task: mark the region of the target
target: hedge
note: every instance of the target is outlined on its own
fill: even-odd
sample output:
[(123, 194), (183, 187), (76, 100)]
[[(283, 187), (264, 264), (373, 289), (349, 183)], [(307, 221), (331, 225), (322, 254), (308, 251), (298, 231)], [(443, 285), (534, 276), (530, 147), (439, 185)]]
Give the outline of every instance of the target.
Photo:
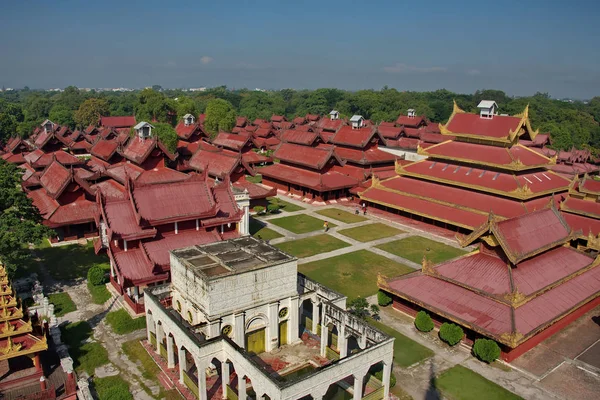
[(103, 284), (105, 280), (105, 275), (104, 271), (101, 267), (97, 266), (92, 266), (88, 271), (87, 278), (89, 283), (90, 283), (95, 286), (98, 286)]
[(440, 328), (439, 335), (440, 339), (447, 343), (451, 346), (455, 345), (461, 341), (464, 335), (463, 329), (459, 326), (455, 324), (449, 323), (443, 323)]
[(263, 214), (265, 211), (265, 207), (261, 206), (255, 206), (254, 209), (255, 212), (259, 215)]
[(500, 348), (496, 342), (492, 340), (488, 339), (477, 339), (474, 344), (473, 349), (473, 353), (478, 359), (487, 363), (491, 363), (499, 357), (501, 352)]
[(271, 204), (267, 205), (267, 211), (270, 213), (278, 213), (280, 209), (280, 206), (276, 204)]
[(385, 306), (389, 305), (392, 301), (392, 298), (386, 293), (380, 290), (379, 289), (377, 296), (379, 306)]
[(419, 311), (416, 316), (414, 324), (417, 329), (422, 332), (428, 332), (432, 330), (433, 330), (434, 326), (433, 320), (431, 318), (425, 311)]

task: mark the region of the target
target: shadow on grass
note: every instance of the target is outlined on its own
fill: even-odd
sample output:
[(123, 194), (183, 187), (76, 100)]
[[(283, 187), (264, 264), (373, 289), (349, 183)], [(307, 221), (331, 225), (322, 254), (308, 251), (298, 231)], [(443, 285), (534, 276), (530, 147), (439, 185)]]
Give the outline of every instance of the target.
[(425, 395), (425, 400), (438, 400), (442, 399), (441, 393), (439, 391), (437, 387), (435, 369), (435, 365), (432, 359), (430, 365), (430, 369), (429, 384), (428, 389)]

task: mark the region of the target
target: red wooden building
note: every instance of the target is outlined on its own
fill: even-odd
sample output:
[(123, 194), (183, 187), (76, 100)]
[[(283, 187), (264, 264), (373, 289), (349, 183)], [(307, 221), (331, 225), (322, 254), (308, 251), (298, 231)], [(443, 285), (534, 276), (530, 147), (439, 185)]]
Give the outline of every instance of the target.
[(460, 238), (461, 245), (468, 245), (477, 240), (482, 240), (478, 249), (464, 256), (433, 266), (424, 257), (422, 270), (395, 278), (380, 277), (378, 284), (381, 290), (388, 292), (393, 298), (393, 307), (413, 315), (420, 310), (427, 310), (438, 323), (450, 321), (460, 325), (465, 329), (467, 343), (484, 336), (500, 343), (503, 360), (512, 361), (596, 306), (600, 304), (600, 260), (569, 246), (569, 242), (578, 236), (553, 205), (547, 208), (503, 221), (492, 214), (469, 235)]

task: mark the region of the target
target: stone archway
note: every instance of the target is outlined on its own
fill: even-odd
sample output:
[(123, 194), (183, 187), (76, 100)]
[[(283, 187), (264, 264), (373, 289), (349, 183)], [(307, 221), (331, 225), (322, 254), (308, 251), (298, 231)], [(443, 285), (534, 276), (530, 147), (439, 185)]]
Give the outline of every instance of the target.
[(249, 353), (258, 354), (262, 353), (267, 350), (268, 346), (267, 341), (267, 329), (269, 325), (268, 318), (264, 315), (260, 314), (247, 321), (245, 332), (245, 348)]

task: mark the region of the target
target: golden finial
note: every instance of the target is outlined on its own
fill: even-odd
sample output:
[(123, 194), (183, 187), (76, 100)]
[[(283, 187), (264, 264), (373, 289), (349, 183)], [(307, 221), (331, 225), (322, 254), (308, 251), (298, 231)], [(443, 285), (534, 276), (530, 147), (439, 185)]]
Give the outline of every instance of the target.
[(527, 298), (528, 297), (519, 292), (518, 288), (515, 287), (515, 291), (511, 293), (507, 293), (504, 297), (504, 299), (508, 301), (511, 305), (511, 306), (515, 308), (523, 304)]
[(389, 286), (387, 282), (387, 276), (383, 275), (382, 274), (378, 272), (377, 275), (377, 284), (379, 288), (385, 288)]
[(422, 261), (422, 273), (428, 275), (437, 275), (437, 272), (433, 266), (433, 262), (432, 264), (427, 258), (426, 253), (424, 253)]
[(380, 186), (380, 179), (376, 176), (378, 175), (373, 174), (371, 180), (371, 187), (376, 187)]

